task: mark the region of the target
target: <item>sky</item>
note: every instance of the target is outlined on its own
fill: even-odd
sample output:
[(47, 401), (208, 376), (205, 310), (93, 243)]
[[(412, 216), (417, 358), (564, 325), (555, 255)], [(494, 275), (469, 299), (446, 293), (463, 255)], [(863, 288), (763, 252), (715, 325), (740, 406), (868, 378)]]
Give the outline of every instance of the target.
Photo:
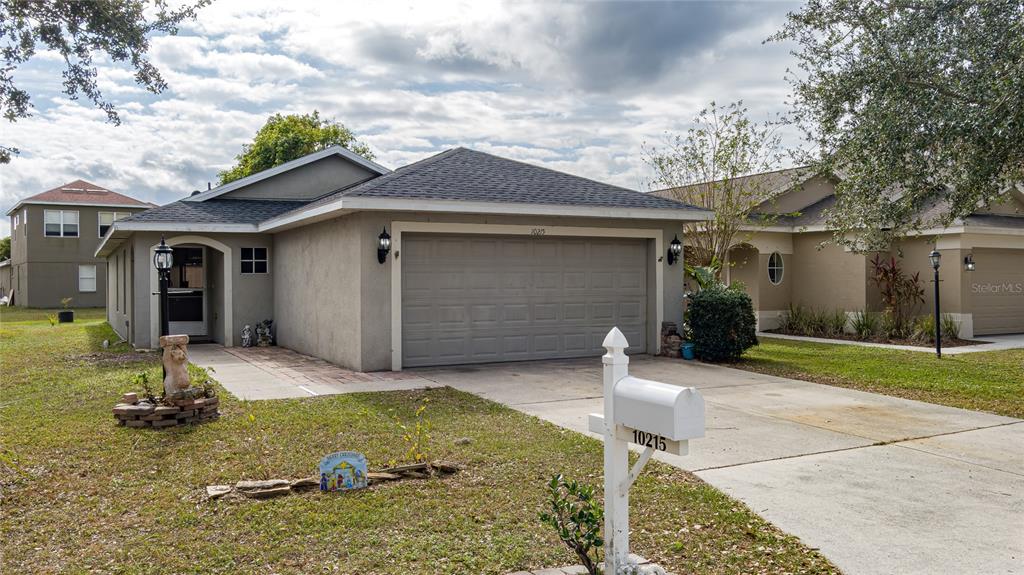
[[(152, 37), (149, 56), (169, 85), (155, 96), (134, 83), (131, 69), (98, 57), (98, 77), (103, 95), (115, 104), (123, 122), (117, 127), (87, 101), (71, 101), (61, 93), (62, 60), (43, 50), (14, 74), (17, 84), (32, 94), (33, 117), (0, 125), (0, 143), (20, 148), (22, 154), (0, 169), (0, 208), (5, 212), (20, 199), (79, 178), (146, 201), (164, 205), (212, 184), (271, 114), (318, 112), (347, 126), (369, 145), (379, 163), (393, 169), (459, 145), (635, 189), (648, 190), (650, 173), (643, 160), (643, 148), (690, 127), (693, 116), (712, 101), (722, 104), (743, 99), (754, 119), (767, 120), (787, 111), (787, 68), (793, 65), (789, 44), (763, 43), (799, 4), (782, 2), (445, 2), (221, 0), (205, 8), (175, 36)], [(1, 218), (0, 237), (10, 234), (8, 218)]]

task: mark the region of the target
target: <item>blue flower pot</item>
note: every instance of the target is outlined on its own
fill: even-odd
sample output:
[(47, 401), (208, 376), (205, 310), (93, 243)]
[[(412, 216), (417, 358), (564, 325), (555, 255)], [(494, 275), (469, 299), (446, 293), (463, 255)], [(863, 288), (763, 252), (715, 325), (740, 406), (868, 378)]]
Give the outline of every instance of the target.
[(682, 344), (680, 348), (681, 352), (682, 358), (686, 360), (695, 360), (695, 344), (687, 342)]

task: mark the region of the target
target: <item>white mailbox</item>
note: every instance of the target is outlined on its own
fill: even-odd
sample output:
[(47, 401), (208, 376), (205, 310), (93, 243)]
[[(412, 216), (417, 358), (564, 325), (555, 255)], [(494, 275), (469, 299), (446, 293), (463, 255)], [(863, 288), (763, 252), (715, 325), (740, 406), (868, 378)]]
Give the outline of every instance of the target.
[(693, 387), (683, 387), (627, 376), (616, 383), (613, 390), (614, 412), (615, 423), (676, 441), (703, 437), (705, 429), (705, 405), (702, 397)]

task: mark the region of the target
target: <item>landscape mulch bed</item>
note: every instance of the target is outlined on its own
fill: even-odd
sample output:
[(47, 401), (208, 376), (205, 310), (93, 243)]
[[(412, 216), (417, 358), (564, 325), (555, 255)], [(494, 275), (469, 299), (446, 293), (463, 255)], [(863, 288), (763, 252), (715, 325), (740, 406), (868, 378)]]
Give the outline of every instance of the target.
[[(846, 334), (835, 336), (828, 336), (810, 335), (802, 333), (797, 333), (778, 330), (768, 330), (763, 333), (770, 334), (776, 334), (803, 337), (812, 337), (818, 339), (828, 339), (872, 343), (910, 346), (914, 347), (929, 348), (935, 348), (934, 342), (926, 343), (910, 339), (891, 339), (879, 337), (875, 337), (866, 339), (860, 338), (850, 334)], [(959, 339), (942, 339), (942, 347), (956, 347), (985, 344), (989, 342), (973, 340), (967, 340)]]

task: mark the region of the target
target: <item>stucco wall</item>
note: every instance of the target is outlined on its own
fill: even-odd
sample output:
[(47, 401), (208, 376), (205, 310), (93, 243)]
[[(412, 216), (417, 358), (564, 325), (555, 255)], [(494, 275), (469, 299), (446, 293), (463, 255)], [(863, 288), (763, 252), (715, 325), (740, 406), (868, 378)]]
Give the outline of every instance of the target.
[[(106, 260), (93, 255), (100, 242), (98, 217), (100, 212), (136, 213), (143, 210), (139, 208), (98, 207), (75, 205), (50, 206), (29, 204), (19, 211), (19, 215), (27, 212), (27, 225), (23, 220), (16, 231), (12, 229), (12, 258), (15, 264), (27, 264), (18, 271), (26, 288), (15, 295), (17, 304), (32, 307), (59, 307), (61, 298), (72, 297), (72, 307), (104, 307), (107, 302), (108, 273)], [(46, 210), (78, 211), (79, 217), (79, 234), (78, 238), (50, 237), (44, 235), (44, 214)], [(80, 264), (96, 265), (96, 292), (79, 292), (78, 276)]]
[(242, 198), (261, 199), (308, 200), (322, 196), (330, 192), (367, 179), (377, 174), (335, 155), (314, 162), (299, 169), (285, 172), (220, 196), (226, 199)]
[(126, 282), (124, 278), (131, 278), (132, 270), (131, 243), (125, 243), (108, 257), (107, 262), (108, 273), (107, 308), (107, 321), (119, 336), (133, 343), (133, 337), (131, 328), (133, 300), (131, 286), (131, 282)]
[[(218, 300), (209, 299), (208, 316), (209, 321), (224, 323), (226, 300), (231, 299), (232, 319), (231, 331), (234, 344), (239, 341), (242, 327), (247, 324), (252, 325), (254, 330), (256, 323), (265, 319), (273, 319), (274, 285), (273, 263), (276, 257), (272, 235), (266, 234), (220, 234), (167, 234), (168, 243), (172, 243), (182, 236), (195, 236), (220, 242), (231, 250), (230, 264), (232, 284), (230, 298), (226, 297), (219, 307), (213, 307)], [(151, 304), (158, 297), (151, 294), (157, 290), (157, 284), (151, 280), (155, 276), (152, 263), (152, 250), (160, 241), (160, 234), (153, 232), (139, 232), (131, 237), (134, 253), (133, 262), (136, 272), (133, 276), (135, 315), (134, 335), (136, 347), (148, 348), (156, 345), (151, 336), (152, 324), (158, 321), (158, 315), (153, 313)], [(270, 261), (270, 272), (266, 274), (240, 274), (240, 251), (241, 247), (267, 247)], [(222, 274), (212, 276), (207, 272), (208, 293), (225, 292), (225, 287)], [(211, 335), (219, 334), (226, 342), (226, 334), (212, 331)], [(200, 242), (188, 242), (189, 245), (205, 245)], [(207, 254), (217, 248), (210, 247)]]
[(791, 281), (791, 299), (793, 303), (825, 310), (839, 309), (850, 312), (864, 309), (866, 300), (867, 272), (864, 255), (849, 252), (842, 247), (829, 242), (819, 249), (819, 243), (832, 239), (830, 232), (795, 234), (793, 239), (794, 253), (787, 259), (786, 274)]
[[(278, 344), (353, 369), (361, 369), (361, 289), (362, 259), (360, 246), (364, 238), (358, 217), (349, 216), (298, 228), (276, 234), (274, 240), (276, 256), (272, 263), (275, 285), (274, 315), (276, 319)], [(388, 321), (387, 317), (377, 317), (376, 322)], [(387, 287), (375, 286), (383, 291)]]

